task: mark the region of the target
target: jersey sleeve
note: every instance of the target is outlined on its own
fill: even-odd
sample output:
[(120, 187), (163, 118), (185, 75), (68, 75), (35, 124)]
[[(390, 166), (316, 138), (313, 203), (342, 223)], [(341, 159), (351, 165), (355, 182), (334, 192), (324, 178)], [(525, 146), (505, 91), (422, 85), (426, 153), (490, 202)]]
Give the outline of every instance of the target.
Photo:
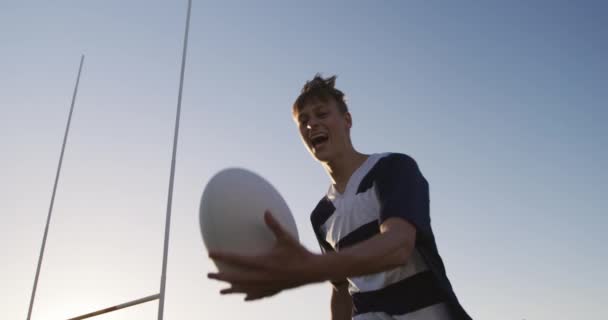
[(379, 170), (375, 184), (380, 206), (380, 223), (392, 217), (396, 217), (404, 219), (414, 225), (418, 232), (425, 233), (430, 230), (429, 201), (428, 184), (420, 171), (416, 161), (411, 157), (401, 154), (392, 154), (381, 160), (383, 164), (377, 169)]

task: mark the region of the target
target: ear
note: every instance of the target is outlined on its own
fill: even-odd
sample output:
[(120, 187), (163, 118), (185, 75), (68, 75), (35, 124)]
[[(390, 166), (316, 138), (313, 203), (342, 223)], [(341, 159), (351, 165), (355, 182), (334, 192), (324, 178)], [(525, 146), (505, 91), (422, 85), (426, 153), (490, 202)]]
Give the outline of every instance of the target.
[(352, 117), (350, 113), (351, 112), (346, 112), (344, 115), (347, 125), (348, 129), (351, 129), (352, 125)]

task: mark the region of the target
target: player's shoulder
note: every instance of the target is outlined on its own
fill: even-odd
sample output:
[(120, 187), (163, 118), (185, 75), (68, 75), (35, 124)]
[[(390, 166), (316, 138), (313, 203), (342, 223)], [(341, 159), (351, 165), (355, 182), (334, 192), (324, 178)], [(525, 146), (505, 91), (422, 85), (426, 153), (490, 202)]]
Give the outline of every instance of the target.
[(373, 166), (362, 179), (358, 189), (357, 193), (366, 191), (375, 184), (383, 184), (389, 181), (394, 181), (395, 177), (401, 176), (414, 176), (418, 174), (419, 170), (416, 162), (412, 156), (402, 153), (390, 152), (372, 154), (371, 157), (374, 162)]
[(400, 169), (401, 170), (405, 169), (410, 170), (417, 170), (418, 166), (417, 161), (410, 155), (404, 153), (394, 152), (386, 152), (381, 154), (381, 157), (376, 164), (376, 169), (384, 171), (385, 170), (389, 171), (394, 170)]

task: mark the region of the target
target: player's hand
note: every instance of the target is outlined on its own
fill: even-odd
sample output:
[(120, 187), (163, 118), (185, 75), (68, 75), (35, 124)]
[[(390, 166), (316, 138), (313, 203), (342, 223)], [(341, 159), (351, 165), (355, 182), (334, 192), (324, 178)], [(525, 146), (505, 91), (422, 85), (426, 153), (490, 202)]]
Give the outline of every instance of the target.
[(251, 256), (214, 251), (209, 253), (210, 258), (230, 266), (230, 270), (238, 269), (240, 271), (223, 271), (208, 274), (209, 278), (228, 283), (230, 287), (219, 292), (223, 294), (229, 294), (240, 293), (245, 294), (245, 301), (255, 300), (274, 295), (283, 290), (300, 286), (309, 283), (319, 281), (317, 273), (317, 256), (306, 249), (281, 226), (267, 210), (264, 216), (265, 222), (275, 236), (276, 242), (271, 250), (261, 255)]

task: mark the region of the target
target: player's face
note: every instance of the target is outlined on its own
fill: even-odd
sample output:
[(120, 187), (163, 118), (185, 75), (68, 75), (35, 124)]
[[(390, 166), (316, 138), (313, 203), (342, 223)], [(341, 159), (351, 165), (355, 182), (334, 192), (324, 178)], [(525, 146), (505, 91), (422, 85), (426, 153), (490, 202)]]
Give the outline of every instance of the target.
[(313, 157), (322, 162), (328, 162), (338, 157), (352, 147), (350, 143), (349, 130), (353, 124), (349, 112), (343, 113), (338, 109), (337, 102), (333, 99), (328, 99), (327, 103), (319, 100), (306, 105), (298, 112), (294, 116), (303, 142)]

